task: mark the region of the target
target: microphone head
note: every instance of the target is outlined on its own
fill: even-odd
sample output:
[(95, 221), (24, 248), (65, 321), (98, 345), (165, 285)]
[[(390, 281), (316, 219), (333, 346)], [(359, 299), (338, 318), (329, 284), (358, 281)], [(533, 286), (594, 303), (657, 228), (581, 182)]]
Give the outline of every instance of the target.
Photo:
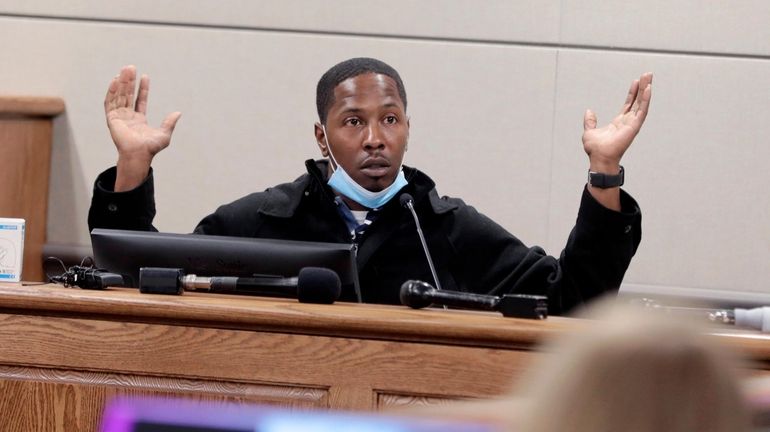
[(399, 200), (401, 206), (404, 207), (408, 207), (409, 203), (413, 202), (413, 197), (408, 193), (404, 193), (400, 195)]
[(183, 294), (184, 290), (180, 282), (180, 278), (184, 275), (184, 270), (176, 268), (141, 267), (139, 274), (139, 289), (141, 293), (150, 294), (164, 294), (179, 295)]
[(327, 304), (332, 304), (340, 297), (341, 291), (341, 281), (337, 273), (327, 268), (317, 267), (305, 267), (300, 270), (297, 281), (297, 295), (299, 302), (304, 303)]
[(402, 284), (400, 291), (400, 300), (402, 304), (412, 308), (419, 309), (429, 306), (433, 303), (429, 298), (429, 294), (435, 290), (435, 288), (429, 284), (425, 282), (417, 280), (408, 280)]

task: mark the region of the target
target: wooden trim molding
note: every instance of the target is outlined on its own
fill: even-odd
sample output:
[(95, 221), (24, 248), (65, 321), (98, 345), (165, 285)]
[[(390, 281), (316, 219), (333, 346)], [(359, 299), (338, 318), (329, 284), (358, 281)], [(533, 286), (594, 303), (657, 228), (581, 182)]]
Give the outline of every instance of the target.
[(328, 408), (328, 388), (301, 387), (297, 386), (214, 380), (198, 378), (176, 378), (169, 376), (155, 376), (139, 374), (125, 374), (94, 371), (79, 371), (63, 369), (0, 365), (0, 382), (9, 380), (45, 384), (68, 386), (103, 387), (113, 389), (114, 393), (174, 394), (199, 395), (216, 398), (264, 403), (269, 400), (277, 404), (311, 408)]
[(0, 115), (24, 116), (37, 117), (54, 117), (64, 112), (65, 108), (65, 104), (63, 99), (56, 97), (20, 96), (0, 95)]

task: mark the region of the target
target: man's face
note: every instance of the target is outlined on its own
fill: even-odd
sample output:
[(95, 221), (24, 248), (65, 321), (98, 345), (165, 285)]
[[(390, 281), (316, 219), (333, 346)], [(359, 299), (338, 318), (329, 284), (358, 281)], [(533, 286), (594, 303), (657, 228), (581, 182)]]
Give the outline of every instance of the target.
[[(395, 81), (386, 75), (371, 73), (367, 73), (342, 81), (334, 90), (334, 102), (327, 113), (326, 130), (327, 138), (333, 157), (358, 184), (367, 189), (374, 192), (380, 191), (393, 183), (399, 171), (407, 145), (409, 130), (409, 122), (401, 99)], [(315, 128), (316, 139), (323, 156), (329, 155), (321, 124), (316, 123)]]

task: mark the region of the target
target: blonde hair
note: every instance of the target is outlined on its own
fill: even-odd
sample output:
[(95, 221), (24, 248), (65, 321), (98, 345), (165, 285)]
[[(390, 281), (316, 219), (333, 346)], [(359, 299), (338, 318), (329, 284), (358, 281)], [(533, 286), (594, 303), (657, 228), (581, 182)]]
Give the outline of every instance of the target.
[(525, 382), (524, 406), (511, 421), (511, 430), (547, 432), (555, 431), (600, 432), (696, 431), (703, 432), (745, 431), (750, 429), (748, 407), (738, 387), (737, 364), (728, 348), (717, 344), (715, 338), (706, 336), (704, 330), (662, 314), (651, 315), (638, 309), (616, 308), (610, 313), (605, 305), (598, 309), (605, 318), (589, 324), (589, 328), (562, 338), (551, 346), (550, 358)]

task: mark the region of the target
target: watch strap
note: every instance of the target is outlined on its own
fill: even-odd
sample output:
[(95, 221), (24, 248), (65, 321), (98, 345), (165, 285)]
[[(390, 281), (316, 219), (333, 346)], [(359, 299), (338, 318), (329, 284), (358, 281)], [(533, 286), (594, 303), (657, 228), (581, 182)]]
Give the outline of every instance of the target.
[(594, 172), (589, 170), (588, 175), (588, 182), (589, 186), (604, 189), (618, 187), (624, 185), (624, 169), (622, 165), (620, 167), (620, 172), (616, 175)]

